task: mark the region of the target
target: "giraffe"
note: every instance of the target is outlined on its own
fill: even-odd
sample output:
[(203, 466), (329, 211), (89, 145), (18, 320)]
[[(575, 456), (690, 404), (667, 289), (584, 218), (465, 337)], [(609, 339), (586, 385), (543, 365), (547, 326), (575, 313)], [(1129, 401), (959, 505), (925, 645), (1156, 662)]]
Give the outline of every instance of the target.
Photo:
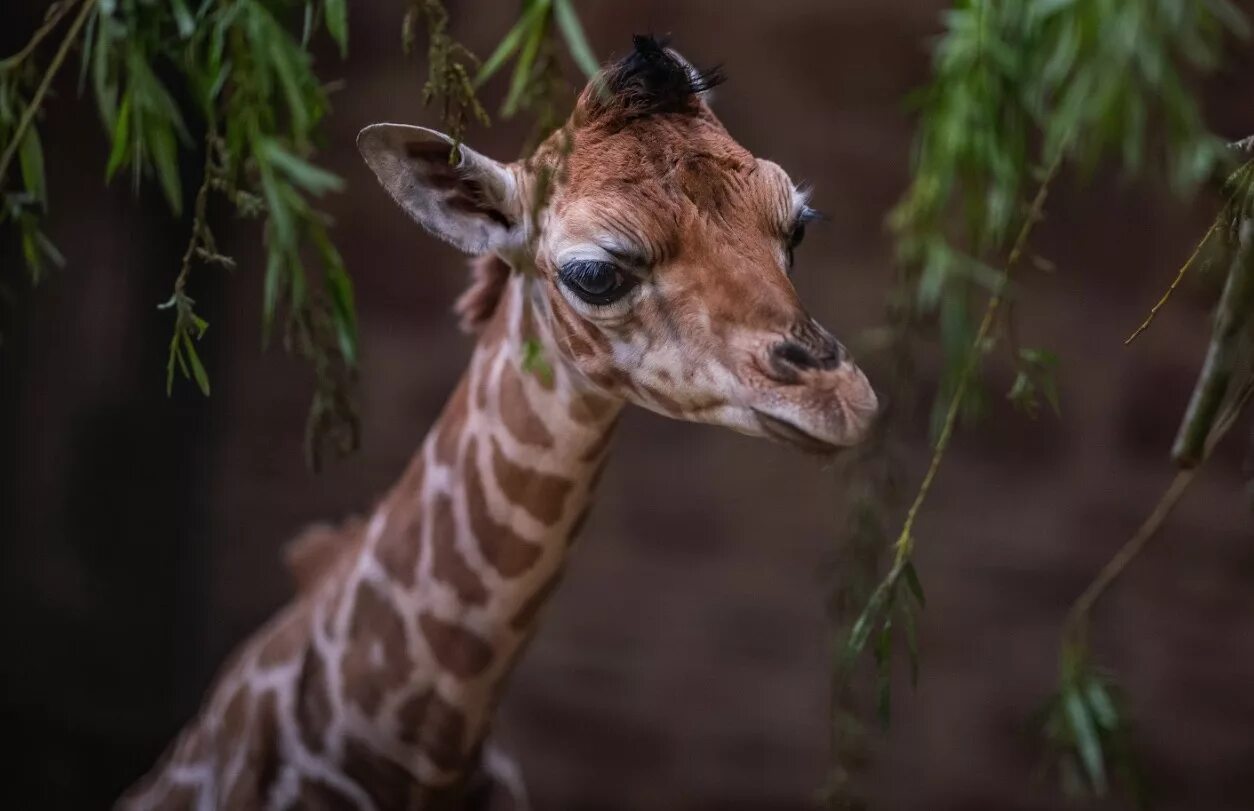
[(825, 455), (862, 439), (878, 409), (874, 390), (838, 341), (803, 310), (789, 278), (794, 252), (815, 212), (779, 165), (756, 158), (730, 137), (707, 103), (719, 74), (699, 71), (662, 41), (638, 35), (628, 56), (604, 69), (583, 91), (569, 120), (527, 160), (503, 165), (430, 129), (389, 123), (364, 128), (358, 148), (385, 190), (424, 229), (472, 255), (473, 283), (455, 306), (465, 327), (479, 334), (467, 371), (400, 479), (365, 519), (311, 529), (288, 548), (298, 596), (238, 650), (223, 668), (202, 707), (155, 768), (118, 803), (126, 809), (415, 809), (479, 807), (484, 772), (508, 789), (494, 796), (523, 804), (517, 776), (484, 742), (501, 687), (536, 626), (537, 614), (561, 578), (564, 557), (584, 520), (622, 408), (629, 402), (677, 419), (716, 424)]

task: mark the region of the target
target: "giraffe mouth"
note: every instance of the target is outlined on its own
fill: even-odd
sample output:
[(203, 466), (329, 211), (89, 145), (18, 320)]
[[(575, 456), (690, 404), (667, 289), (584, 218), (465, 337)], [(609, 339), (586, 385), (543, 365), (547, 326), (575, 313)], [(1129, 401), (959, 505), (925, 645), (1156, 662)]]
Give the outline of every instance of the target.
[(840, 446), (823, 440), (803, 430), (794, 424), (754, 408), (753, 412), (764, 433), (770, 438), (793, 446), (808, 453), (825, 456), (830, 456), (841, 450)]

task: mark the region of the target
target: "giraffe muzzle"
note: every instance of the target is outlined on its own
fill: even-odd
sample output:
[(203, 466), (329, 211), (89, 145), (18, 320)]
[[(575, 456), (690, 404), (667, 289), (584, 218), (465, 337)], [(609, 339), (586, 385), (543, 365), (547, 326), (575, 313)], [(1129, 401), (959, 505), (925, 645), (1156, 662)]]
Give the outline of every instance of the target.
[(825, 456), (833, 455), (842, 449), (842, 446), (828, 442), (815, 436), (786, 420), (754, 408), (753, 412), (764, 434), (770, 438), (793, 446), (808, 453)]

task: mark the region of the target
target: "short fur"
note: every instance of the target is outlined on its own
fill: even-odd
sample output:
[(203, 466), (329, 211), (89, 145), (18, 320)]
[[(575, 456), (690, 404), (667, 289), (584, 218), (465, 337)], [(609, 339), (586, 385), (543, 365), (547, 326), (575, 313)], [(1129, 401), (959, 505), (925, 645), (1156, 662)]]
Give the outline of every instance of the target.
[[(699, 115), (702, 110), (700, 96), (726, 80), (720, 66), (699, 71), (668, 47), (669, 38), (634, 34), (632, 52), (604, 70), (580, 99), (576, 119), (615, 130), (643, 117), (662, 114)], [(472, 282), (453, 306), (461, 329), (470, 334), (478, 333), (492, 317), (510, 274), (510, 267), (497, 256), (487, 255), (471, 260)], [(541, 147), (542, 152), (559, 152), (551, 142)]]

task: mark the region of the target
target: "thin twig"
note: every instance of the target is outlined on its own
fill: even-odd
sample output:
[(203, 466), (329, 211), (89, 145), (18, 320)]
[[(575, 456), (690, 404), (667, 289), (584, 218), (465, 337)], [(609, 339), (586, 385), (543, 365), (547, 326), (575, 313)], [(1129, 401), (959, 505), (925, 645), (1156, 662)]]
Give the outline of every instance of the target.
[[(1117, 552), (1076, 600), (1068, 612), (1064, 627), (1064, 639), (1076, 647), (1085, 645), (1093, 607), (1108, 588), (1141, 552), (1158, 531), (1196, 477), (1202, 466), (1200, 461), (1197, 466), (1177, 473), (1152, 511), (1136, 532)], [(1202, 462), (1208, 459), (1216, 446), (1232, 427), (1254, 391), (1254, 375), (1247, 381), (1219, 419), (1207, 442)]]
[(208, 196), (215, 179), (213, 156), (216, 140), (216, 134), (212, 128), (207, 133), (205, 139), (205, 156), (202, 181), (195, 198), (191, 235), (181, 262), (180, 270), (174, 284), (174, 293), (176, 297), (184, 292), (191, 271), (192, 261), (198, 248), (208, 247), (205, 243), (206, 217)]
[(59, 70), (79, 32), (97, 0), (85, 0), (68, 33), (46, 71), (35, 93), (26, 107), (15, 131), (0, 160), (0, 184), (4, 180), (13, 157), (40, 107), (53, 79)]
[(42, 41), (60, 22), (69, 11), (76, 4), (78, 0), (67, 0), (58, 5), (51, 15), (46, 18), (43, 24), (35, 31), (30, 40), (21, 50), (11, 56), (0, 60), (0, 69), (8, 69), (14, 67), (26, 59), (40, 45)]
[(1166, 304), (1179, 285), (1188, 270), (1197, 259), (1204, 247), (1220, 226), (1220, 218), (1217, 218), (1197, 245), (1188, 259), (1179, 269), (1174, 279), (1168, 288), (1152, 308), (1144, 320), (1129, 337), (1125, 339), (1125, 345), (1129, 344), (1148, 328), (1159, 312)]
[(997, 313), (1004, 300), (1004, 291), (1011, 272), (1018, 263), (1033, 227), (1041, 218), (1049, 187), (1061, 166), (1066, 150), (1061, 148), (1041, 182), (1027, 215), (1018, 233), (995, 289), (987, 304), (970, 351), (970, 355), (959, 379), (948, 408), (942, 430), (937, 440), (928, 470), (908, 511), (900, 533), (895, 542), (895, 565), (900, 566), (910, 555), (913, 548), (913, 528), (919, 512), (930, 491), (941, 462), (953, 434), (962, 402), (975, 376), (984, 347)]

